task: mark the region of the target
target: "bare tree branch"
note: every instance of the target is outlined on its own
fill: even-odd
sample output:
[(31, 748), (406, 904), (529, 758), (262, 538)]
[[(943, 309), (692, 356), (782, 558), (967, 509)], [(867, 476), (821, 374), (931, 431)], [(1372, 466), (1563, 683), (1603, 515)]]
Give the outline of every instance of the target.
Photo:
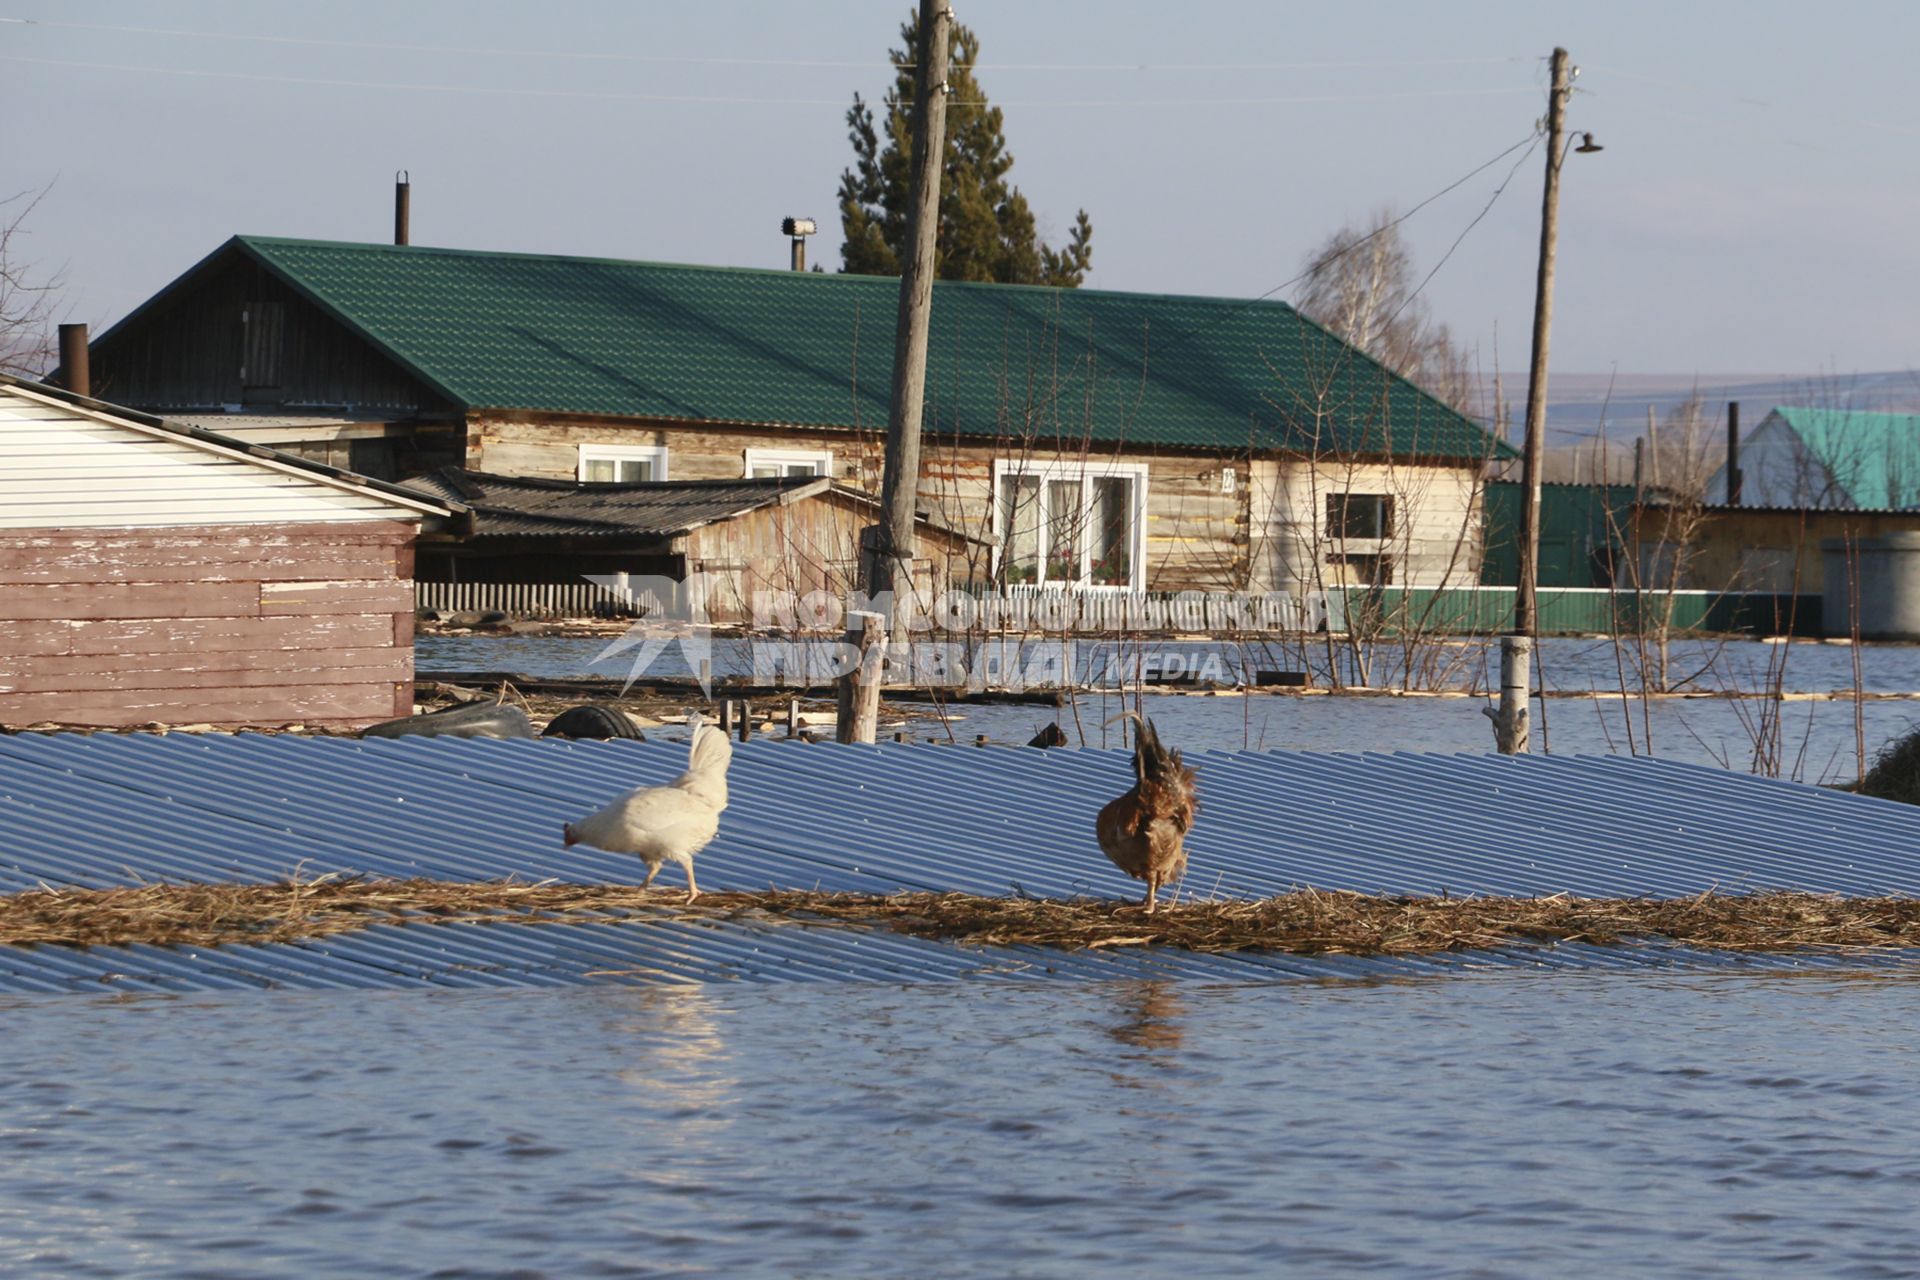
[(0, 371), (37, 378), (52, 364), (54, 348), (52, 333), (55, 306), (65, 281), (59, 272), (43, 275), (24, 257), (27, 221), (51, 189), (51, 184), (39, 189), (18, 192), (0, 200)]

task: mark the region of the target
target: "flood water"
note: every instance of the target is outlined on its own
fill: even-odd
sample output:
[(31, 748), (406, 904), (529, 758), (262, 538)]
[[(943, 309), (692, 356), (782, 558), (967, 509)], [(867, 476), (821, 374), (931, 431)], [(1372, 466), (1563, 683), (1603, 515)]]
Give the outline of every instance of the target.
[[(1159, 1277), (1920, 1276), (1920, 961), (1911, 968), (1813, 976), (1503, 971), (1407, 981), (728, 985), (425, 993), (309, 993), (0, 999), (0, 1276), (183, 1280), (615, 1277)], [(1153, 697), (1164, 736), (1194, 746), (1486, 750), (1487, 730), (1475, 699)], [(1602, 703), (1557, 698), (1547, 707), (1554, 750), (1626, 750)], [(1660, 703), (1657, 753), (1694, 759), (1728, 702)], [(966, 706), (956, 737), (1022, 738), (1051, 714), (1032, 706)], [(1851, 751), (1851, 705), (1813, 702), (1809, 743)], [(461, 644), (421, 664), (532, 670), (506, 652)], [(1920, 704), (1867, 702), (1873, 735), (1899, 730)], [(1118, 699), (1081, 703), (1090, 742)], [(1723, 718), (1726, 743), (1748, 736)]]
[[(1499, 641), (1491, 636), (1428, 642), (1411, 653), (1384, 642), (1367, 647), (1363, 664), (1341, 640), (1318, 636), (1229, 643), (1164, 639), (1071, 642), (1073, 672), (1084, 682), (1127, 683), (1145, 667), (1148, 685), (1156, 674), (1200, 675), (1229, 684), (1261, 670), (1305, 672), (1316, 687), (1349, 686), (1480, 691), (1497, 687)], [(1694, 692), (1760, 692), (1775, 685), (1791, 693), (1835, 693), (1860, 687), (1868, 693), (1920, 692), (1920, 645), (1886, 644), (1852, 646), (1806, 640), (1787, 644), (1717, 637), (1675, 640), (1669, 646), (1666, 669), (1669, 686)], [(628, 675), (635, 649), (605, 654), (617, 637), (453, 635), (419, 636), (415, 654), (419, 670), (490, 670), (545, 677)], [(1658, 655), (1632, 640), (1548, 636), (1537, 644), (1536, 677), (1550, 690), (1614, 694), (1642, 687), (1641, 670), (1654, 676)], [(746, 676), (761, 684), (787, 678), (779, 642), (715, 636), (704, 649), (716, 677)], [(643, 674), (683, 679), (693, 674), (685, 649), (676, 643), (651, 653)], [(1009, 668), (1043, 670), (1039, 656), (1058, 661), (1059, 641), (1029, 641)], [(979, 650), (957, 644), (970, 657)]]
[(1920, 975), (1857, 978), (1556, 973), (1376, 983), (708, 987), (483, 993), (35, 999), (0, 1005), (9, 1067), (0, 1083), (0, 1273), (25, 1277), (1168, 1276), (1912, 1276), (1920, 1265), (1920, 1132), (1910, 1098), (1920, 1067)]
[[(1750, 697), (1622, 698), (1620, 673), (1630, 656), (1605, 640), (1554, 638), (1542, 642), (1541, 668), (1550, 689), (1587, 692), (1535, 703), (1534, 749), (1560, 754), (1644, 755), (1821, 783), (1852, 782), (1883, 745), (1920, 725), (1920, 699), (1821, 697), (1773, 703)], [(1482, 752), (1494, 749), (1485, 697), (1148, 695), (1144, 704), (1166, 737), (1188, 749), (1388, 750)], [(1751, 641), (1686, 641), (1672, 645), (1669, 668), (1701, 693), (1752, 692), (1767, 688), (1771, 671), (1788, 692), (1828, 694), (1852, 690), (1857, 657), (1861, 689), (1877, 694), (1920, 693), (1920, 646), (1774, 645)], [(419, 670), (495, 670), (547, 676), (626, 676), (630, 654), (594, 663), (609, 641), (582, 637), (423, 637), (419, 643)], [(922, 718), (886, 729), (920, 741), (1024, 743), (1056, 717), (1051, 705), (975, 704), (954, 708), (951, 726)], [(1119, 729), (1102, 725), (1127, 705), (1114, 690), (1080, 695), (1059, 717), (1074, 744), (1120, 745)], [(1306, 666), (1296, 648), (1230, 652), (1227, 646), (1158, 642), (1147, 653), (1198, 662), (1219, 654), (1225, 669)], [(749, 674), (753, 659), (745, 641), (716, 640), (712, 651), (716, 675)], [(1453, 683), (1475, 688), (1471, 667), (1491, 659), (1488, 645), (1461, 646)], [(649, 668), (657, 675), (686, 675), (682, 650), (670, 648)]]

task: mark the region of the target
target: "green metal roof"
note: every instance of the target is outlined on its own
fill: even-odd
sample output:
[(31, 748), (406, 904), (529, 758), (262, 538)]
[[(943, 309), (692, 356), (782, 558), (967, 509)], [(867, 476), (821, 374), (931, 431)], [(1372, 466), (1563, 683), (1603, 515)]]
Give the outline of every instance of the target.
[(1825, 466), (1856, 506), (1863, 509), (1902, 509), (1920, 505), (1920, 415), (1782, 407), (1773, 409), (1801, 439), (1811, 456)]
[[(233, 243), (450, 399), (463, 407), (885, 429), (898, 292), (897, 279), (244, 236)], [(935, 286), (927, 392), (927, 428), (946, 433), (1221, 449), (1292, 448), (1443, 459), (1482, 459), (1495, 448), (1481, 428), (1277, 302), (943, 282)]]

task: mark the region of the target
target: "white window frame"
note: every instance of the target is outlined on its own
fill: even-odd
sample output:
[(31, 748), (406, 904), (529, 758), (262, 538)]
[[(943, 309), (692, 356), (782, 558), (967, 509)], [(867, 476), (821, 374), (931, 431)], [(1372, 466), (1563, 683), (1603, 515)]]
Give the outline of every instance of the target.
[(752, 478), (756, 466), (773, 466), (784, 467), (796, 464), (810, 464), (816, 467), (814, 475), (828, 479), (834, 476), (832, 451), (828, 450), (812, 450), (757, 448), (750, 447), (744, 450), (743, 477)]
[[(1004, 476), (1031, 476), (1039, 479), (1040, 528), (1048, 529), (1052, 512), (1047, 508), (1052, 480), (1081, 480), (1080, 541), (1081, 575), (1073, 582), (1048, 579), (1045, 547), (1039, 549), (1038, 586), (1070, 586), (1080, 590), (1113, 592), (1139, 591), (1145, 588), (1149, 464), (1106, 461), (1022, 460), (1002, 458), (993, 461), (990, 499), (994, 534), (993, 556), (996, 573), (1006, 549), (1007, 535), (1002, 497)], [(1122, 476), (1132, 481), (1133, 504), (1129, 556), (1130, 576), (1127, 584), (1096, 584), (1091, 581), (1090, 514), (1092, 487), (1086, 480)]]
[(582, 443), (578, 447), (576, 479), (581, 482), (587, 482), (588, 463), (592, 461), (610, 461), (647, 460), (653, 463), (653, 483), (668, 480), (668, 448), (664, 446), (650, 446)]

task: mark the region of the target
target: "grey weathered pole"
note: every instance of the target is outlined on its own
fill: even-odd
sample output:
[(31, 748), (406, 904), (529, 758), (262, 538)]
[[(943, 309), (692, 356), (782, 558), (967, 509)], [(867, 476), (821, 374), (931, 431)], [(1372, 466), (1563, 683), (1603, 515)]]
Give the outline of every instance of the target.
[(1660, 485), (1660, 454), (1658, 440), (1658, 426), (1656, 410), (1650, 402), (1646, 407), (1648, 452), (1651, 460), (1651, 485), (1657, 489)]
[(1555, 258), (1560, 168), (1564, 161), (1563, 118), (1570, 87), (1567, 50), (1558, 47), (1552, 53), (1547, 128), (1546, 167), (1523, 455), (1521, 524), (1519, 542), (1519, 570), (1512, 632), (1502, 640), (1500, 705), (1495, 721), (1496, 747), (1504, 754), (1520, 754), (1529, 751), (1529, 708), (1533, 646), (1537, 635), (1536, 595), (1548, 358)]
[[(900, 285), (888, 431), (881, 493), (882, 523), (863, 537), (860, 557), (865, 591), (870, 597), (893, 594), (889, 629), (893, 644), (906, 644), (911, 604), (921, 429), (945, 132), (947, 83), (952, 14), (947, 0), (920, 0), (912, 131), (909, 238)], [(842, 679), (837, 737), (841, 741), (874, 741), (879, 675), (875, 670), (863, 684), (857, 676)], [(871, 626), (860, 627), (866, 647), (874, 642)], [(862, 660), (857, 671), (868, 671), (871, 664)]]
[(871, 559), (870, 593), (891, 589), (897, 577), (911, 585), (924, 390), (944, 148), (951, 11), (947, 0), (920, 0), (918, 57), (911, 160), (912, 201), (909, 226), (909, 252), (903, 266), (899, 296), (889, 422), (882, 488), (883, 521), (878, 551)]

